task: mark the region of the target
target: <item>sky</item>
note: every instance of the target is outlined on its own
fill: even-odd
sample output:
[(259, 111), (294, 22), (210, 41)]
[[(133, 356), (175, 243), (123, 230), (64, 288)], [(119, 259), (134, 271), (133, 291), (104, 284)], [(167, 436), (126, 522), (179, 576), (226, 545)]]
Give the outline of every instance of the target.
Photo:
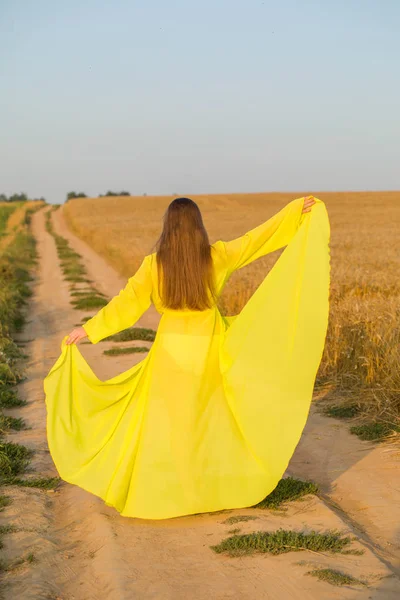
[(26, 192), (30, 197), (44, 196), (49, 202), (61, 203), (69, 190), (95, 195), (109, 191), (129, 190), (132, 194), (179, 194), (281, 191), (379, 190), (400, 189), (400, 2), (396, 0), (297, 0), (115, 0), (107, 2), (100, 0), (0, 0), (0, 193)]

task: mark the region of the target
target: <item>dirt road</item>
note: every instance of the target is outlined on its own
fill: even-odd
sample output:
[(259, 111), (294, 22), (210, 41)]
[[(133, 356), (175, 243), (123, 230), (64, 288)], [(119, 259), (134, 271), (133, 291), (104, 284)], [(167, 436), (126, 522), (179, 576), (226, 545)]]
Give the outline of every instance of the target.
[[(19, 531), (5, 537), (6, 550), (16, 557), (28, 551), (34, 552), (36, 560), (5, 574), (4, 599), (39, 600), (129, 600), (134, 599), (179, 600), (266, 599), (271, 600), (358, 599), (391, 600), (400, 597), (400, 582), (397, 576), (400, 543), (395, 508), (399, 492), (395, 490), (394, 473), (398, 471), (398, 457), (388, 449), (377, 449), (349, 435), (345, 425), (320, 416), (313, 410), (303, 438), (290, 465), (290, 473), (304, 478), (310, 476), (322, 486), (326, 501), (310, 496), (304, 501), (290, 503), (287, 512), (249, 509), (155, 521), (124, 518), (97, 498), (75, 486), (63, 482), (55, 492), (10, 488), (14, 503), (6, 511), (7, 518), (18, 525)], [(21, 388), (21, 395), (26, 397), (28, 405), (18, 411), (32, 429), (14, 433), (9, 437), (36, 449), (36, 456), (32, 464), (38, 476), (56, 475), (46, 444), (43, 379), (58, 356), (62, 337), (89, 312), (75, 311), (70, 304), (68, 283), (63, 280), (53, 238), (45, 231), (43, 210), (33, 215), (32, 226), (37, 241), (40, 260), (28, 324), (22, 337), (30, 341), (25, 347), (30, 356), (26, 381)], [(240, 528), (241, 533), (282, 528), (327, 530), (335, 528), (357, 537), (351, 548), (366, 550), (362, 555), (334, 555), (300, 551), (276, 556), (258, 555), (235, 558), (215, 554), (209, 547), (227, 536), (232, 527)], [(69, 240), (72, 247), (79, 252), (96, 286), (110, 297), (117, 293), (126, 282), (92, 250), (68, 231), (60, 209), (52, 214), (54, 229)], [(94, 370), (104, 379), (124, 370), (144, 356), (107, 357), (102, 354), (110, 343), (92, 345), (81, 344), (80, 349)], [(338, 569), (369, 582), (369, 588), (353, 586), (334, 587), (305, 574), (315, 566)], [(157, 327), (158, 315), (150, 309), (137, 325)], [(256, 519), (234, 525), (225, 522), (228, 517), (252, 514)], [(332, 509), (330, 496), (343, 508)]]

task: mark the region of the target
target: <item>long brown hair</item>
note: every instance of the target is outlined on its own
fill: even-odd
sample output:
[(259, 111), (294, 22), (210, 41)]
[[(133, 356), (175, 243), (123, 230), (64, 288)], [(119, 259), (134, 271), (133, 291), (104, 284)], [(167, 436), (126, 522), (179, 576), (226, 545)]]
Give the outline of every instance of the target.
[(216, 299), (212, 258), (208, 235), (203, 223), (202, 216), (198, 206), (194, 201), (188, 198), (177, 198), (170, 203), (163, 217), (163, 230), (160, 237), (155, 246), (157, 251), (156, 255), (160, 296), (164, 306), (173, 309), (205, 310), (212, 307)]

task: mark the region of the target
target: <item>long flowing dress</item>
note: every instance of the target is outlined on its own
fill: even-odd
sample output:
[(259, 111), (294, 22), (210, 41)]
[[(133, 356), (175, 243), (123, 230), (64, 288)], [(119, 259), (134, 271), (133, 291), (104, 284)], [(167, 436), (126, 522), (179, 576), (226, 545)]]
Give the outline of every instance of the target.
[(328, 322), (330, 272), (330, 225), (325, 205), (319, 198), (309, 213), (302, 213), (304, 198), (296, 198), (268, 220), (233, 241), (212, 243), (212, 256), (219, 295), (232, 273), (267, 253), (284, 248), (275, 264), (237, 316), (224, 317), (216, 306), (202, 311), (168, 309), (163, 306), (158, 289), (155, 253), (147, 255), (124, 289), (84, 325), (89, 340), (96, 345), (103, 338), (132, 326), (153, 302), (161, 317), (154, 342), (144, 360), (105, 382), (98, 378), (75, 345), (61, 342), (61, 354), (44, 380), (47, 415), (47, 437), (51, 455), (61, 478), (92, 493), (127, 517), (162, 519), (184, 515), (253, 506), (274, 490), (285, 471), (302, 433), (308, 415), (317, 371), (322, 357)]

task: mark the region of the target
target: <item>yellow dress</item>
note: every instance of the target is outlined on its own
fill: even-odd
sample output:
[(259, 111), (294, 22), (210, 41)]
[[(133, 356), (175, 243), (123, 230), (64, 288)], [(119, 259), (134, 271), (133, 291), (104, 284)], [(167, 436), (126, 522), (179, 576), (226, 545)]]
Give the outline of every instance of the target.
[(60, 355), (44, 380), (47, 414), (47, 435), (50, 452), (61, 478), (98, 496), (124, 516), (151, 519), (163, 519), (183, 515), (252, 506), (271, 493), (282, 477), (303, 431), (308, 414), (316, 375), (322, 355), (328, 322), (330, 267), (329, 239), (330, 229), (325, 204), (318, 198), (310, 213), (302, 213), (303, 197), (289, 203), (273, 217), (235, 240), (211, 244), (218, 291), (222, 290), (230, 275), (261, 256), (286, 246), (274, 266), (238, 315), (225, 318), (216, 307), (202, 311), (164, 309), (158, 293), (155, 254), (147, 255), (124, 289), (84, 325), (89, 340), (93, 343), (133, 325), (152, 303), (162, 315), (154, 343), (144, 359), (126, 371), (104, 382), (98, 378), (83, 357), (76, 344), (68, 345), (62, 339)]

